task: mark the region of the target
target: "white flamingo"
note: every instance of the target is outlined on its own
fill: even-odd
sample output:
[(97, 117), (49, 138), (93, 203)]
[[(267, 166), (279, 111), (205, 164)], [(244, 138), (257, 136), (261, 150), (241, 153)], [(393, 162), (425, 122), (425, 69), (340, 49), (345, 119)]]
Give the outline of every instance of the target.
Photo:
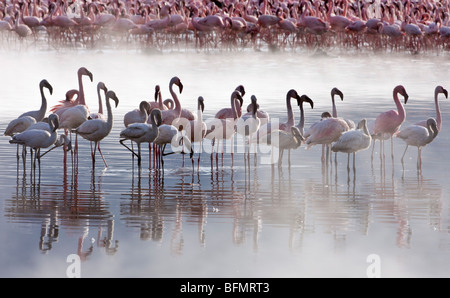
[[(158, 109), (153, 109), (150, 115), (151, 124), (143, 123), (135, 123), (128, 125), (125, 129), (120, 132), (120, 137), (123, 138), (119, 142), (125, 147), (132, 152), (132, 154), (138, 158), (138, 166), (142, 165), (141, 164), (141, 143), (152, 143), (156, 139), (159, 134), (158, 126), (161, 125), (161, 111)], [(133, 149), (131, 149), (123, 143), (126, 139), (136, 143), (138, 146), (138, 153), (135, 153)]]
[[(441, 86), (438, 86), (435, 88), (434, 97), (436, 112), (436, 117), (437, 129), (440, 133), (440, 131), (442, 127), (442, 120), (440, 108), (438, 100), (438, 96), (440, 93), (444, 94), (445, 98), (448, 98), (448, 91)], [(414, 124), (419, 125), (426, 127), (427, 127), (428, 123), (427, 125), (428, 120), (423, 120), (425, 121), (421, 121)]]
[(347, 168), (349, 168), (349, 164), (350, 154), (353, 154), (353, 169), (355, 169), (355, 158), (356, 152), (369, 148), (372, 140), (371, 136), (367, 127), (367, 119), (362, 119), (358, 124), (357, 129), (347, 131), (343, 133), (335, 143), (331, 146), (331, 151), (336, 152), (342, 152), (348, 154), (348, 159)]
[(427, 126), (425, 127), (418, 125), (412, 125), (400, 131), (396, 135), (396, 137), (402, 139), (406, 143), (406, 147), (401, 159), (402, 163), (407, 150), (409, 146), (417, 146), (418, 150), (417, 168), (420, 169), (422, 163), (421, 154), (422, 148), (433, 141), (437, 136), (439, 131), (437, 127), (437, 121), (433, 118), (429, 118), (427, 121)]
[[(247, 143), (249, 147), (253, 141), (253, 136), (256, 134), (260, 127), (260, 120), (257, 116), (257, 99), (255, 95), (251, 95), (251, 101), (253, 105), (252, 113), (251, 117), (250, 115), (243, 116), (237, 120), (236, 125), (236, 132), (242, 136), (244, 141), (244, 145), (247, 151)], [(248, 157), (250, 152), (248, 147), (247, 155)], [(248, 139), (247, 141), (246, 143), (246, 139)]]
[(139, 109), (135, 109), (126, 113), (124, 116), (123, 123), (124, 121), (124, 126), (127, 127), (132, 124), (135, 123), (146, 123), (147, 121), (151, 123), (151, 119), (148, 118), (148, 111), (150, 110), (150, 106), (149, 102), (144, 100), (145, 101), (141, 101), (139, 105)]
[[(301, 145), (304, 140), (304, 138), (301, 133), (299, 128), (295, 126), (291, 126), (291, 132), (289, 133), (283, 130), (277, 129), (274, 130), (269, 134), (265, 136), (261, 139), (261, 143), (268, 143), (270, 137), (270, 142), (273, 147), (277, 147), (279, 155), (278, 156), (278, 166), (281, 167), (284, 150), (298, 149)], [(290, 164), (290, 158), (289, 160), (289, 166)]]
[[(106, 96), (107, 120), (101, 119), (94, 119), (87, 121), (83, 122), (79, 127), (75, 129), (75, 133), (81, 135), (85, 139), (91, 142), (91, 149), (92, 163), (95, 167), (95, 155), (97, 148), (98, 143), (107, 136), (108, 136), (112, 128), (113, 122), (113, 115), (110, 102), (110, 99), (114, 100), (116, 108), (119, 101), (114, 91), (110, 90), (106, 93)], [(104, 158), (100, 148), (98, 148), (100, 154), (107, 168), (108, 166)], [(92, 142), (94, 142), (94, 147), (92, 150)]]
[[(203, 121), (204, 103), (204, 98), (201, 96), (198, 97), (197, 114), (197, 119), (189, 121), (187, 132), (190, 141), (192, 145), (195, 143), (200, 143), (198, 153), (198, 169), (200, 162), (200, 157), (202, 150), (203, 139), (204, 139), (207, 131), (207, 127), (205, 122)], [(192, 164), (194, 161), (192, 158)]]
[(46, 79), (40, 81), (39, 87), (41, 96), (41, 106), (39, 110), (37, 110), (26, 112), (20, 115), (18, 118), (26, 116), (30, 116), (34, 118), (35, 118), (36, 122), (42, 121), (42, 119), (44, 119), (46, 113), (47, 107), (47, 100), (44, 93), (44, 88), (47, 88), (51, 94), (53, 93), (53, 89), (52, 87)]
[(54, 144), (57, 140), (57, 131), (59, 123), (58, 117), (59, 116), (55, 115), (50, 118), (48, 123), (49, 127), (49, 131), (47, 130), (37, 129), (25, 130), (24, 132), (14, 135), (9, 142), (15, 144), (20, 144), (31, 148), (35, 153), (34, 160), (32, 160), (33, 168), (37, 167), (36, 166), (36, 158), (40, 164), (40, 149), (49, 147)]

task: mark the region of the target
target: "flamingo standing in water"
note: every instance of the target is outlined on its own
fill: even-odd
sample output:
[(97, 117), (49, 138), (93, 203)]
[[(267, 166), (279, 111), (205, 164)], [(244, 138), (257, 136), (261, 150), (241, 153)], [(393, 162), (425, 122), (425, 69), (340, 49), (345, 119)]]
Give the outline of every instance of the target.
[(347, 168), (349, 169), (350, 154), (353, 154), (353, 169), (355, 169), (355, 160), (356, 152), (369, 148), (371, 143), (371, 136), (367, 127), (367, 119), (362, 119), (358, 124), (357, 129), (347, 131), (343, 133), (337, 141), (331, 146), (331, 151), (336, 152), (342, 152), (348, 154), (348, 159)]
[(433, 141), (437, 136), (439, 131), (437, 125), (437, 121), (433, 118), (429, 118), (427, 121), (427, 126), (425, 127), (418, 125), (413, 125), (409, 126), (403, 130), (399, 131), (395, 136), (401, 139), (406, 143), (406, 147), (401, 159), (402, 163), (407, 150), (409, 146), (417, 146), (418, 150), (417, 168), (421, 169), (422, 160), (421, 157), (421, 152), (422, 148)]
[[(440, 131), (442, 127), (442, 120), (441, 113), (438, 101), (438, 97), (439, 93), (441, 93), (445, 95), (445, 98), (448, 98), (448, 91), (441, 86), (438, 86), (435, 88), (434, 97), (436, 112), (436, 117), (437, 129), (440, 133)], [(416, 125), (420, 125), (426, 127), (427, 127), (427, 123), (429, 119), (427, 120), (421, 121), (416, 123)]]
[[(204, 98), (201, 96), (198, 97), (197, 115), (197, 119), (189, 122), (187, 134), (192, 145), (198, 142), (200, 143), (198, 155), (198, 170), (199, 168), (200, 160), (200, 156), (202, 149), (203, 140), (207, 132), (207, 128), (206, 124), (203, 120), (204, 104)], [(192, 158), (192, 162), (194, 166), (194, 161)]]
[[(388, 135), (391, 140), (391, 156), (394, 160), (393, 144), (392, 136), (397, 132), (401, 125), (404, 121), (406, 117), (406, 113), (404, 108), (397, 95), (400, 94), (404, 97), (404, 103), (406, 104), (408, 99), (408, 95), (403, 85), (397, 85), (393, 91), (393, 95), (394, 101), (398, 111), (394, 110), (390, 110), (379, 114), (375, 120), (372, 134), (372, 138), (374, 135), (378, 137), (385, 135)], [(384, 140), (382, 137), (379, 142), (381, 142), (380, 147), (383, 152), (380, 152), (380, 158), (384, 158)]]
[[(125, 129), (120, 132), (120, 137), (123, 138), (119, 142), (125, 147), (132, 152), (132, 154), (138, 158), (138, 166), (142, 165), (141, 164), (141, 143), (148, 142), (146, 143), (151, 143), (158, 137), (159, 133), (158, 125), (161, 125), (161, 111), (158, 109), (153, 109), (150, 115), (151, 124), (143, 123), (135, 123), (128, 125)], [(130, 140), (138, 144), (138, 153), (136, 154), (133, 149), (131, 149), (123, 143), (126, 140)]]
[(34, 160), (32, 160), (34, 170), (36, 166), (36, 158), (40, 164), (40, 148), (47, 148), (54, 144), (57, 140), (57, 130), (59, 122), (57, 117), (59, 116), (55, 115), (49, 118), (49, 130), (36, 129), (26, 130), (24, 132), (14, 135), (9, 142), (15, 144), (20, 144), (32, 148), (35, 152)]
[[(217, 141), (216, 162), (218, 161), (219, 142), (222, 141), (231, 140), (236, 133), (235, 126), (238, 118), (237, 107), (235, 106), (239, 105), (242, 106), (243, 98), (242, 100), (241, 92), (234, 90), (231, 95), (231, 100), (230, 98), (232, 114), (231, 116), (223, 119), (216, 118), (210, 119), (206, 121), (207, 128), (207, 132), (205, 138), (213, 141), (213, 142)], [(231, 148), (231, 156), (233, 162), (233, 145)], [(213, 158), (213, 154), (211, 151), (211, 163)], [(223, 149), (222, 151), (222, 159), (223, 157)], [(214, 146), (214, 143), (211, 145)]]
[[(79, 127), (75, 129), (75, 133), (81, 135), (85, 139), (91, 142), (91, 150), (92, 162), (94, 168), (95, 166), (95, 155), (97, 148), (98, 143), (107, 136), (108, 136), (112, 128), (113, 122), (113, 116), (110, 101), (111, 98), (115, 103), (115, 107), (117, 107), (119, 100), (116, 95), (114, 91), (110, 90), (106, 94), (106, 96), (107, 120), (101, 119), (94, 119), (87, 121), (83, 122)], [(108, 166), (104, 158), (100, 148), (98, 148), (100, 154), (107, 168)], [(94, 142), (94, 147), (92, 150), (92, 142)]]
[[(245, 139), (248, 138), (248, 148), (252, 142), (254, 136), (260, 127), (260, 120), (257, 115), (257, 99), (255, 95), (251, 95), (251, 100), (253, 105), (252, 112), (252, 116), (248, 115), (244, 117), (239, 118), (236, 124), (236, 132), (242, 136), (244, 140), (244, 144), (245, 148), (247, 148), (246, 144)], [(247, 150), (247, 156), (249, 157), (250, 150)], [(256, 155), (256, 150), (255, 153)]]
[[(41, 97), (41, 106), (39, 110), (34, 110), (23, 113), (17, 118), (11, 121), (8, 125), (4, 133), (4, 135), (12, 137), (15, 134), (20, 133), (24, 131), (32, 125), (43, 120), (47, 109), (47, 100), (44, 93), (44, 88), (47, 88), (52, 95), (53, 89), (49, 82), (45, 80), (41, 80), (39, 85)], [(22, 153), (22, 158), (25, 159), (26, 155), (26, 149), (24, 145)], [(18, 151), (20, 146), (17, 146), (17, 158), (19, 161), (19, 155)]]
[[(92, 83), (93, 80), (93, 76), (91, 72), (84, 67), (80, 67), (77, 73), (78, 79), (78, 96), (74, 103), (76, 105), (67, 107), (63, 105), (56, 105), (50, 110), (59, 115), (60, 123), (60, 128), (64, 128), (66, 136), (70, 131), (70, 140), (72, 140), (71, 134), (73, 129), (75, 129), (83, 123), (90, 118), (90, 113), (89, 109), (86, 104), (85, 99), (84, 89), (83, 87), (82, 76), (88, 76)], [(75, 153), (79, 152), (78, 151), (78, 145), (77, 136), (76, 134), (75, 143)]]

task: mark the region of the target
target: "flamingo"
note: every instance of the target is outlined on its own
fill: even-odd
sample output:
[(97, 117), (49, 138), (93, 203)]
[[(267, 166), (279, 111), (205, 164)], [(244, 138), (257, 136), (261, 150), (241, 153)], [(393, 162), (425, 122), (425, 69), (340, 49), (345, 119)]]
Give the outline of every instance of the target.
[[(438, 97), (439, 93), (441, 93), (445, 95), (445, 98), (448, 98), (448, 91), (441, 86), (437, 86), (435, 89), (434, 96), (436, 112), (436, 117), (437, 129), (440, 133), (440, 131), (442, 127), (442, 122), (441, 113), (438, 101)], [(414, 124), (419, 125), (426, 127), (427, 127), (427, 124), (428, 120), (423, 120), (425, 121), (421, 121)]]
[[(67, 108), (75, 106), (77, 104), (79, 95), (79, 91), (76, 89), (71, 89), (66, 92), (64, 100), (60, 100), (59, 103), (51, 107), (50, 112), (57, 114), (59, 115), (57, 116), (61, 116), (62, 114)], [(78, 98), (74, 100), (75, 95)]]
[[(213, 141), (213, 142), (217, 140), (216, 161), (218, 160), (218, 149), (220, 140), (224, 141), (232, 139), (236, 131), (235, 128), (236, 122), (238, 118), (236, 106), (237, 104), (242, 105), (243, 100), (241, 95), (242, 93), (236, 90), (234, 90), (231, 95), (231, 100), (230, 98), (231, 105), (231, 109), (233, 113), (231, 116), (224, 119), (214, 118), (206, 121), (207, 128), (207, 132), (205, 138)], [(231, 152), (232, 159), (233, 161), (233, 149)], [(211, 154), (211, 161), (212, 159), (212, 152)], [(222, 152), (222, 158), (223, 156), (223, 150)]]
[[(113, 122), (113, 116), (110, 101), (111, 98), (115, 103), (115, 107), (117, 107), (119, 100), (116, 95), (114, 91), (110, 90), (106, 94), (106, 96), (107, 120), (101, 119), (95, 119), (83, 122), (79, 127), (75, 129), (75, 133), (81, 135), (85, 139), (89, 141), (94, 143), (94, 149), (92, 149), (92, 143), (91, 144), (91, 152), (93, 168), (95, 165), (95, 155), (97, 148), (97, 144), (103, 139), (108, 136), (112, 128)], [(108, 166), (104, 158), (100, 148), (98, 148), (100, 154), (107, 168)]]
[[(340, 118), (326, 117), (328, 118), (322, 118), (322, 120), (313, 124), (305, 134), (306, 142), (307, 145), (306, 150), (317, 144), (322, 144), (327, 147), (326, 154), (327, 160), (331, 143), (336, 142), (339, 138), (344, 132), (349, 130), (349, 127), (346, 121)], [(321, 159), (323, 163), (325, 160), (324, 154), (324, 150), (322, 150), (322, 155)]]
[(57, 130), (59, 123), (57, 114), (49, 118), (48, 124), (50, 131), (46, 130), (38, 129), (26, 130), (21, 133), (14, 135), (9, 142), (15, 144), (20, 144), (32, 148), (35, 152), (34, 160), (32, 160), (33, 166), (35, 169), (36, 165), (36, 158), (40, 164), (40, 159), (41, 155), (39, 153), (41, 148), (47, 148), (54, 144), (57, 140)]
[[(202, 149), (202, 143), (207, 131), (207, 127), (205, 122), (203, 121), (204, 103), (204, 98), (201, 96), (198, 97), (197, 115), (197, 119), (189, 121), (189, 125), (187, 127), (189, 128), (187, 132), (189, 140), (190, 140), (191, 144), (198, 142), (200, 143), (200, 146), (198, 154), (198, 167), (199, 169), (200, 160), (200, 156)], [(192, 158), (192, 163), (194, 163), (194, 161)]]
[[(248, 144), (249, 146), (252, 142), (253, 137), (259, 129), (260, 127), (260, 120), (257, 115), (257, 99), (255, 95), (251, 95), (251, 101), (253, 105), (252, 113), (251, 117), (250, 115), (243, 116), (237, 120), (236, 125), (236, 132), (242, 136), (244, 140), (244, 147), (245, 145), (245, 139), (248, 138)], [(248, 150), (248, 154), (249, 156), (249, 152)]]
[[(372, 134), (372, 137), (376, 136), (379, 137), (384, 135), (388, 135), (391, 140), (391, 155), (392, 159), (394, 158), (393, 147), (393, 143), (392, 136), (397, 132), (401, 125), (404, 121), (406, 117), (406, 113), (404, 108), (397, 95), (400, 94), (404, 97), (404, 103), (406, 104), (408, 99), (408, 95), (403, 85), (397, 85), (393, 91), (393, 95), (394, 101), (398, 111), (392, 110), (387, 111), (380, 114), (376, 117)], [(384, 156), (384, 142), (383, 138), (380, 140), (383, 152), (383, 158)], [(380, 156), (381, 158), (381, 151)]]
[[(120, 132), (120, 137), (123, 138), (119, 142), (125, 147), (132, 152), (133, 155), (137, 156), (138, 160), (138, 166), (142, 165), (141, 164), (141, 143), (148, 142), (146, 143), (151, 143), (157, 138), (159, 134), (159, 130), (158, 126), (161, 125), (161, 111), (158, 109), (153, 109), (150, 115), (151, 124), (143, 123), (135, 123), (128, 125), (125, 129)], [(123, 143), (126, 140), (130, 140), (138, 144), (138, 153), (136, 154), (133, 149), (131, 149)]]
[[(4, 133), (5, 136), (9, 136), (12, 137), (15, 135), (24, 131), (31, 126), (36, 123), (36, 121), (34, 117), (28, 116), (22, 116), (24, 117), (17, 118), (9, 122), (9, 123)], [(22, 155), (23, 161), (25, 166), (26, 150), (26, 146), (23, 146)], [(16, 154), (17, 158), (17, 162), (19, 162), (20, 157), (19, 152), (19, 144), (17, 144), (17, 150)]]
[[(93, 80), (93, 76), (91, 72), (84, 67), (80, 67), (77, 72), (78, 80), (78, 96), (74, 106), (69, 107), (58, 105), (54, 107), (50, 110), (59, 115), (60, 123), (60, 128), (65, 129), (66, 136), (69, 131), (70, 133), (70, 139), (72, 139), (71, 136), (72, 130), (77, 128), (84, 122), (90, 118), (90, 113), (89, 109), (86, 104), (82, 79), (83, 76), (88, 76), (92, 83)], [(75, 145), (75, 152), (79, 151), (78, 150), (78, 144), (76, 136)]]
[[(262, 110), (261, 111), (258, 103), (257, 106), (257, 115), (261, 122), (261, 126), (265, 125), (270, 121), (270, 117), (269, 113)], [(253, 112), (253, 106), (251, 102), (247, 107), (247, 113), (243, 115), (247, 116), (252, 114)]]
[(437, 121), (433, 118), (428, 118), (426, 128), (420, 125), (412, 125), (398, 132), (395, 136), (401, 139), (406, 143), (406, 147), (401, 159), (402, 163), (407, 150), (409, 146), (417, 146), (418, 150), (417, 168), (420, 169), (422, 161), (421, 156), (421, 152), (422, 148), (433, 141), (437, 136), (439, 131), (437, 127)]
[(353, 169), (355, 169), (355, 156), (357, 152), (364, 150), (370, 147), (371, 141), (371, 136), (367, 127), (367, 119), (362, 119), (358, 124), (357, 129), (347, 131), (343, 133), (335, 143), (331, 146), (331, 151), (336, 152), (342, 152), (348, 154), (348, 159), (347, 168), (349, 168), (349, 164), (350, 154), (353, 154)]
[[(275, 147), (279, 148), (278, 165), (281, 168), (284, 149), (285, 150), (297, 149), (302, 143), (305, 140), (301, 133), (299, 128), (295, 126), (291, 126), (291, 132), (289, 133), (283, 130), (277, 129), (274, 130), (269, 134), (263, 137), (261, 140), (262, 143), (268, 143), (270, 137), (270, 143)], [(290, 158), (289, 163), (290, 165)]]

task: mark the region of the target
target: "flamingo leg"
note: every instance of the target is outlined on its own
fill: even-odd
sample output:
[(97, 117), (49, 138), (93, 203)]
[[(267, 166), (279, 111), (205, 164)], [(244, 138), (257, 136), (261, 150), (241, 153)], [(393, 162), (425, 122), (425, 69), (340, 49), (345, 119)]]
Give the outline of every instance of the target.
[[(100, 146), (100, 142), (97, 143), (97, 148), (104, 162), (106, 168), (107, 166), (108, 168), (108, 166), (104, 157), (101, 151)], [(140, 159), (140, 154), (139, 152), (139, 156), (138, 158)], [(140, 160), (138, 161), (140, 162)]]
[(401, 160), (403, 164), (404, 157), (408, 148), (409, 144), (408, 146), (407, 144), (403, 154)]

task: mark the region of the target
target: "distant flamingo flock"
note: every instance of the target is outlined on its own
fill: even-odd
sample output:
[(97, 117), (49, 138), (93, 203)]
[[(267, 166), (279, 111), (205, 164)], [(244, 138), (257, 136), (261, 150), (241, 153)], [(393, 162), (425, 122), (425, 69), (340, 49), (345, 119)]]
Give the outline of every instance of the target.
[(53, 46), (98, 49), (106, 45), (126, 45), (134, 43), (143, 48), (155, 48), (159, 50), (191, 48), (202, 49), (233, 49), (252, 48), (259, 50), (264, 47), (274, 50), (304, 48), (321, 49), (336, 48), (418, 52), (450, 49), (450, 1), (417, 0), (380, 0), (364, 1), (336, 0), (332, 1), (306, 0), (258, 0), (252, 1), (230, 0), (185, 0), (181, 1), (135, 0), (124, 1), (120, 0), (12, 0), (0, 2), (0, 37), (5, 48), (17, 42), (33, 45), (43, 43)]
[[(353, 168), (355, 168), (355, 156), (357, 152), (368, 149), (377, 139), (380, 143), (380, 160), (385, 161), (384, 141), (390, 139), (392, 161), (394, 161), (394, 139), (402, 140), (406, 146), (401, 160), (403, 164), (405, 154), (410, 146), (418, 147), (417, 164), (418, 171), (422, 166), (422, 148), (429, 144), (436, 138), (442, 127), (442, 118), (439, 103), (440, 93), (448, 99), (448, 91), (441, 86), (436, 86), (434, 90), (433, 104), (436, 114), (430, 115), (423, 120), (407, 127), (402, 127), (406, 117), (405, 105), (408, 101), (409, 95), (403, 85), (394, 86), (392, 96), (396, 108), (372, 116), (373, 120), (367, 118), (352, 120), (338, 116), (335, 100), (337, 94), (344, 101), (344, 92), (335, 87), (331, 91), (331, 113), (323, 111), (321, 119), (313, 120), (309, 127), (305, 127), (305, 101), (314, 109), (314, 101), (306, 95), (299, 95), (295, 89), (288, 90), (285, 96), (280, 95), (280, 102), (286, 101), (287, 122), (270, 116), (268, 111), (263, 112), (256, 95), (251, 95), (247, 114), (241, 112), (246, 92), (244, 85), (238, 85), (235, 90), (230, 90), (230, 101), (231, 109), (227, 107), (219, 111), (210, 119), (204, 119), (203, 113), (208, 104), (208, 100), (199, 94), (197, 102), (197, 111), (191, 111), (183, 107), (181, 95), (184, 87), (181, 78), (174, 76), (168, 84), (169, 90), (172, 98), (162, 102), (161, 85), (155, 85), (154, 101), (142, 101), (136, 104), (136, 108), (123, 115), (123, 127), (116, 138), (121, 145), (130, 152), (133, 165), (136, 157), (139, 169), (142, 163), (142, 144), (148, 144), (149, 154), (149, 168), (164, 168), (164, 158), (169, 155), (180, 153), (185, 155), (190, 157), (194, 171), (194, 153), (198, 151), (197, 168), (199, 170), (201, 153), (209, 153), (212, 167), (215, 154), (216, 165), (218, 165), (219, 154), (230, 153), (232, 161), (234, 152), (243, 153), (246, 165), (251, 158), (250, 153), (254, 153), (254, 160), (256, 165), (258, 154), (269, 154), (271, 160), (263, 163), (277, 164), (282, 167), (283, 153), (303, 147), (309, 149), (317, 145), (322, 145), (322, 164), (328, 165), (331, 160), (331, 153), (343, 153), (348, 155), (347, 168), (350, 169), (350, 156), (353, 155)], [(100, 81), (96, 86), (98, 96), (99, 112), (94, 114), (88, 106), (84, 93), (83, 77), (93, 82), (94, 76), (87, 68), (81, 67), (77, 71), (78, 89), (71, 89), (66, 92), (66, 98), (50, 108), (47, 114), (47, 92), (53, 95), (53, 88), (50, 82), (44, 79), (39, 83), (41, 105), (39, 109), (24, 112), (9, 122), (4, 134), (10, 137), (9, 143), (17, 145), (17, 165), (22, 156), (24, 170), (26, 164), (27, 148), (31, 149), (32, 157), (32, 169), (36, 170), (36, 161), (40, 165), (40, 158), (55, 148), (62, 147), (64, 151), (64, 162), (67, 162), (67, 151), (71, 152), (72, 164), (78, 163), (78, 136), (90, 143), (92, 163), (93, 168), (96, 164), (96, 151), (100, 154), (106, 168), (108, 164), (100, 149), (100, 142), (111, 134), (114, 121), (114, 109), (119, 103), (120, 95), (108, 88), (108, 84)], [(300, 118), (297, 124), (291, 102), (293, 99), (299, 109)], [(229, 145), (230, 150), (224, 150), (224, 143)], [(103, 101), (106, 106), (106, 114), (103, 113)], [(75, 147), (71, 145), (75, 133)], [(288, 165), (297, 161), (291, 161), (290, 153)], [(58, 129), (64, 130), (59, 136)], [(22, 154), (18, 151), (22, 146)]]

